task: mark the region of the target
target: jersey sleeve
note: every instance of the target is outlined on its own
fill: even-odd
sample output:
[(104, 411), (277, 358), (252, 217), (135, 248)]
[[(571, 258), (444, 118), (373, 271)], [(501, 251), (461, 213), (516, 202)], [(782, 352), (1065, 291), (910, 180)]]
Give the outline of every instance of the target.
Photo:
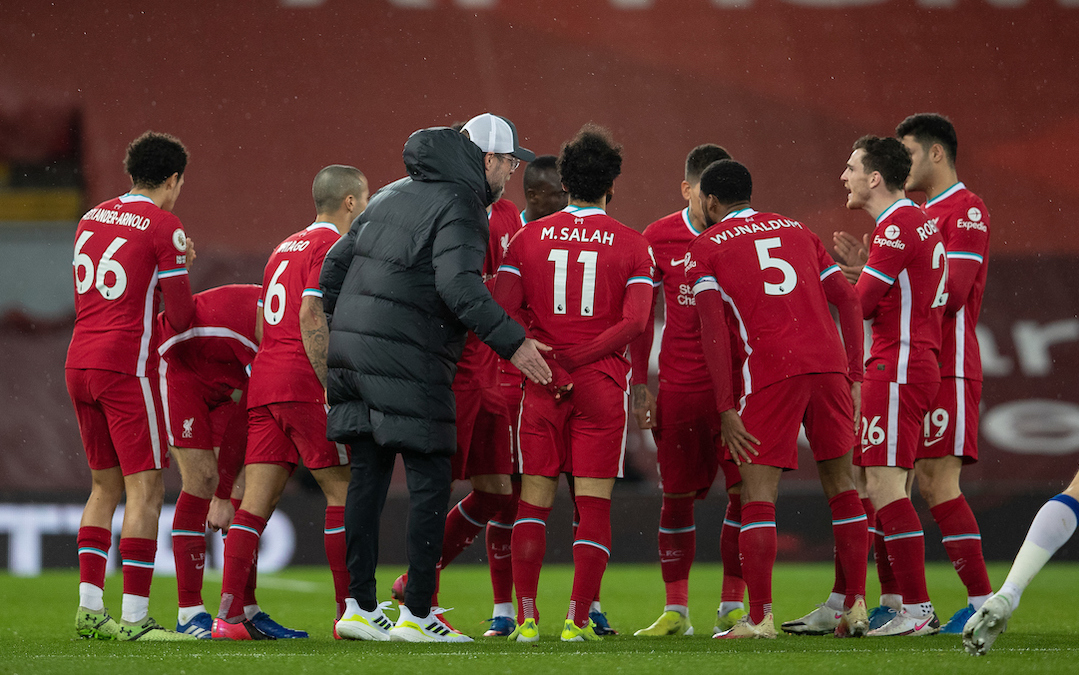
[[(987, 215), (980, 221), (969, 221), (962, 219), (966, 213), (948, 216), (954, 221), (946, 224), (944, 231), (950, 232), (946, 242), (946, 251), (948, 267), (946, 286), (948, 293), (946, 311), (950, 314), (954, 314), (966, 304), (979, 273), (987, 258), (989, 245), (989, 223)], [(982, 208), (979, 213), (984, 214), (986, 209)]]
[(712, 382), (718, 412), (722, 412), (734, 408), (733, 379), (729, 330), (727, 326), (725, 306), (720, 294), (720, 286), (708, 260), (700, 238), (691, 244), (686, 269), (687, 280), (691, 280), (696, 309), (701, 323), (701, 345)]
[(328, 239), (324, 241), (319, 241), (312, 251), (302, 293), (302, 297), (315, 297), (320, 299), (324, 296), (320, 286), (320, 276), (324, 261), (327, 253), (336, 242)]
[(186, 264), (187, 260), (186, 256), (187, 240), (183, 227), (178, 218), (170, 215), (154, 233), (154, 251), (156, 262), (158, 282), (161, 289), (165, 304), (164, 315), (170, 325), (177, 331), (185, 330), (190, 326), (195, 314), (195, 305), (192, 297)]
[(917, 242), (917, 233), (912, 229), (907, 229), (886, 221), (878, 225), (874, 233), (868, 259), (856, 285), (856, 290), (861, 303), (863, 318), (870, 318), (874, 315), (877, 305), (887, 292), (895, 283), (900, 273), (908, 265), (915, 250)]

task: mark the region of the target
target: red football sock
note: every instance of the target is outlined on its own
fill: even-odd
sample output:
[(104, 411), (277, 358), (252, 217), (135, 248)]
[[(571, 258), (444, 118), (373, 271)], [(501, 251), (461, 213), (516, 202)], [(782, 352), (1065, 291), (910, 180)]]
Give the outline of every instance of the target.
[[(832, 523), (835, 545), (837, 586), (834, 592), (845, 594), (845, 608), (852, 606), (857, 595), (864, 597), (867, 568), (867, 521), (856, 491), (850, 490), (839, 494), (828, 501), (832, 514)], [(842, 577), (843, 587), (838, 586)]]
[(492, 585), (494, 603), (499, 604), (512, 602), (513, 582), (511, 558), (511, 539), (514, 521), (517, 510), (517, 497), (514, 496), (499, 513), (488, 521), (485, 538)]
[(258, 605), (256, 594), (258, 571), (258, 559), (259, 555), (257, 549), (254, 554), (253, 561), (248, 574), (247, 582), (244, 589), (243, 600), (243, 607)]
[(149, 598), (157, 545), (156, 540), (137, 538), (121, 538), (119, 544), (119, 550), (123, 566), (123, 594)]
[(578, 495), (575, 500), (580, 519), (573, 546), (574, 576), (568, 613), (566, 617), (580, 627), (588, 623), (591, 603), (597, 599), (601, 582), (610, 555), (611, 529), (610, 517), (611, 503), (609, 499)]
[(666, 594), (666, 605), (688, 606), (688, 581), (695, 554), (694, 497), (674, 498), (664, 495), (662, 502), (658, 539), (660, 563)]
[(111, 545), (111, 531), (105, 528), (89, 526), (79, 527), (77, 539), (78, 555), (81, 583), (87, 583), (99, 588), (104, 588), (107, 558)]
[(889, 552), (885, 542), (884, 531), (879, 510), (876, 517), (876, 526), (874, 536), (874, 555), (882, 594), (901, 594), (899, 583), (896, 578), (892, 567), (893, 557)]
[(465, 548), (471, 545), (478, 534), (492, 518), (502, 511), (505, 506), (513, 500), (512, 495), (502, 495), (473, 490), (454, 506), (447, 515), (443, 547), (439, 565), (440, 569), (446, 568)]
[(916, 512), (910, 500), (904, 497), (891, 503), (878, 510), (878, 519), (884, 534), (885, 546), (897, 584), (905, 605), (930, 602), (925, 579), (924, 534)]
[(517, 518), (514, 523), (511, 540), (513, 582), (517, 593), (518, 612), (517, 623), (522, 624), (525, 619), (532, 618), (539, 622), (538, 609), (535, 605), (539, 578), (546, 547), (546, 521), (551, 509), (538, 507), (521, 500), (518, 507)]
[(230, 502), (234, 509), (234, 513), (239, 511), (241, 507), (242, 503), (242, 498), (230, 498)]
[(246, 602), (245, 591), (251, 577), (261, 535), (266, 525), (266, 519), (256, 516), (242, 509), (236, 513), (227, 535), (225, 545), (221, 603), (217, 617), (230, 621), (242, 616), (244, 612), (243, 607)]
[(334, 585), (336, 605), (336, 619), (340, 619), (344, 611), (345, 600), (349, 595), (349, 588), (350, 578), (346, 563), (346, 551), (344, 521), (344, 506), (327, 506), (325, 513), (324, 544), (326, 554)]
[(739, 539), (742, 520), (742, 506), (740, 500), (740, 495), (729, 495), (729, 501), (721, 532), (720, 549), (723, 566), (723, 576), (721, 598), (721, 602), (744, 602), (746, 586), (743, 576), (739, 545)]
[(206, 522), (211, 500), (197, 497), (189, 493), (181, 491), (175, 507), (171, 536), (177, 581), (179, 607), (191, 607), (203, 604), (201, 593), (206, 559), (206, 541), (205, 536)]
[(942, 541), (949, 557), (961, 580), (966, 587), (969, 596), (983, 596), (993, 593), (988, 577), (982, 550), (980, 532), (976, 519), (964, 496), (961, 495), (955, 499), (939, 504), (931, 509), (931, 513), (938, 525), (943, 536)]
[(860, 498), (861, 503), (867, 518), (867, 550), (873, 550), (875, 542), (875, 537), (878, 531), (876, 516), (876, 510), (869, 498)]
[(772, 602), (772, 574), (777, 552), (777, 536), (775, 518), (775, 506), (772, 502), (756, 501), (743, 504), (741, 513), (742, 525), (739, 540), (739, 547), (744, 560), (752, 562), (741, 569), (749, 592), (750, 608), (750, 620), (759, 624), (771, 610)]

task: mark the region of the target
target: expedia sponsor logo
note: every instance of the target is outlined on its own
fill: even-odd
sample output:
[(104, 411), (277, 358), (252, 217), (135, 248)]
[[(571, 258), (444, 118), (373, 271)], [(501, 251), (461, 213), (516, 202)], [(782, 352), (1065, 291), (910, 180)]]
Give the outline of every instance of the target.
[(879, 246), (888, 247), (900, 250), (905, 250), (905, 244), (901, 241), (888, 239), (878, 236), (874, 238), (873, 244)]
[(976, 230), (987, 233), (988, 229), (984, 222), (976, 221), (970, 221), (959, 219), (957, 222), (957, 228), (965, 230)]

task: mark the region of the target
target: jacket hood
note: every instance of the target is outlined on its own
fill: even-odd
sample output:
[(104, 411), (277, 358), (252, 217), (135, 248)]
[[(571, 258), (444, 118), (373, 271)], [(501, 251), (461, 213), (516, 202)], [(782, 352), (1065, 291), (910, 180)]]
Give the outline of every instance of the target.
[(413, 180), (424, 182), (449, 182), (461, 184), (473, 191), (485, 206), (492, 204), (493, 196), (483, 169), (483, 152), (463, 134), (446, 127), (436, 127), (415, 131), (406, 142), (403, 153), (403, 158), (407, 171)]

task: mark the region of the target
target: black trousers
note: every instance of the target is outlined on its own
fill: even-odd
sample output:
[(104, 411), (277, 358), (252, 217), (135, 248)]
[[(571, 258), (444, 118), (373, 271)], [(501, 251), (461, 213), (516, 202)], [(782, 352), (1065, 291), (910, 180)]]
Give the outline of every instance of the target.
[(427, 616), (436, 587), (436, 567), (441, 555), (446, 516), (451, 489), (451, 468), (449, 456), (390, 450), (377, 445), (372, 437), (366, 436), (351, 446), (351, 477), (346, 500), (344, 517), (348, 568), (350, 575), (350, 594), (365, 611), (373, 611), (378, 604), (375, 574), (378, 558), (380, 522), (397, 454), (401, 455), (405, 466), (410, 502), (407, 530), (408, 581), (405, 592), (405, 604), (413, 614), (419, 617)]

